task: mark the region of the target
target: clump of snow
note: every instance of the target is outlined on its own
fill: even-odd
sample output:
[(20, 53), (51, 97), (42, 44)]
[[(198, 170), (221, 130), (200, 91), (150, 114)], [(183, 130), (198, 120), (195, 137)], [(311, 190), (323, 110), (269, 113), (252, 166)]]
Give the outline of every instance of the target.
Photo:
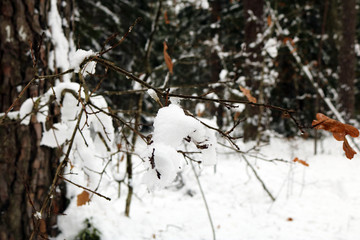
[(146, 184), (149, 190), (153, 190), (156, 188), (164, 187), (172, 183), (175, 178), (178, 171), (182, 169), (180, 163), (182, 159), (181, 155), (172, 147), (164, 143), (159, 143), (153, 144), (146, 150), (144, 166), (148, 169), (143, 178), (143, 183)]
[(225, 81), (228, 74), (228, 71), (226, 69), (222, 69), (219, 75), (220, 82), (221, 81)]
[(204, 103), (198, 103), (197, 105), (196, 103), (195, 109), (196, 115), (199, 116), (200, 116), (205, 112), (206, 108)]
[[(85, 51), (87, 50), (79, 49), (76, 52), (70, 55), (70, 68), (73, 68), (75, 73), (78, 73), (80, 70), (80, 65), (85, 59), (95, 55), (96, 53), (91, 50)], [(85, 76), (89, 74), (87, 73), (94, 74), (95, 72), (96, 62), (92, 61), (88, 61), (82, 70), (82, 72), (83, 76)]]
[(153, 89), (148, 89), (147, 92), (150, 96), (150, 97), (156, 101), (157, 102), (161, 101), (160, 100), (156, 93)]
[(34, 213), (34, 217), (38, 220), (42, 219), (42, 217), (41, 213), (37, 211), (38, 212)]
[(179, 105), (181, 100), (180, 98), (176, 97), (170, 97), (170, 102), (175, 105)]
[(145, 161), (144, 165), (147, 170), (143, 180), (150, 190), (158, 187), (162, 187), (170, 184), (174, 179), (177, 173), (181, 168), (181, 163), (182, 155), (176, 151), (185, 140), (189, 142), (193, 142), (197, 148), (202, 154), (201, 161), (203, 165), (212, 165), (216, 164), (216, 151), (215, 153), (216, 142), (215, 133), (207, 128), (199, 121), (192, 117), (185, 115), (184, 111), (179, 105), (171, 104), (170, 105), (159, 110), (154, 121), (153, 143), (149, 146), (143, 155)]
[(21, 122), (21, 124), (28, 125), (30, 123), (31, 113), (33, 111), (34, 101), (38, 98), (30, 98), (26, 100), (25, 100), (23, 104), (21, 106), (19, 112), (20, 119), (24, 119)]
[(274, 58), (276, 57), (278, 53), (277, 46), (277, 42), (275, 38), (270, 38), (265, 44), (264, 48), (271, 57)]

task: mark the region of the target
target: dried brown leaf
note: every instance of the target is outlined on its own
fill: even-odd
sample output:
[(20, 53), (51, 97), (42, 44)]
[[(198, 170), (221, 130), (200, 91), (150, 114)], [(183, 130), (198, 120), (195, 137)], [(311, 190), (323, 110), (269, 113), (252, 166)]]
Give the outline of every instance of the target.
[(305, 166), (309, 167), (309, 165), (306, 161), (298, 159), (296, 156), (293, 160), (293, 162), (297, 162)]
[(256, 98), (251, 95), (250, 90), (247, 89), (240, 86), (239, 86), (241, 91), (242, 91), (244, 95), (245, 95), (249, 102), (255, 103), (257, 102)]
[(343, 141), (344, 140), (346, 135), (350, 135), (352, 137), (358, 137), (359, 135), (359, 130), (352, 126), (347, 124), (344, 124), (336, 120), (330, 118), (321, 113), (317, 113), (316, 116), (317, 120), (313, 120), (312, 125), (315, 129), (322, 129), (333, 133), (334, 138), (339, 141)]
[(271, 26), (272, 20), (270, 15), (268, 15), (267, 18), (267, 22), (268, 26)]
[(164, 47), (163, 51), (165, 62), (168, 68), (170, 73), (173, 74), (173, 64), (171, 59), (168, 53), (167, 52), (168, 47), (165, 41), (163, 43)]
[(83, 192), (78, 195), (77, 196), (77, 206), (81, 206), (84, 205), (90, 201), (90, 194), (86, 191), (84, 190)]
[(346, 124), (344, 124), (336, 120), (332, 119), (321, 113), (317, 113), (316, 116), (317, 119), (312, 121), (312, 126), (316, 129), (322, 129), (326, 131), (328, 131), (332, 133), (334, 138), (338, 141), (344, 141), (343, 145), (343, 149), (345, 152), (345, 154), (348, 159), (352, 159), (354, 155), (356, 153), (350, 146), (346, 138), (346, 134), (352, 137), (358, 137), (359, 135), (359, 130), (356, 128), (350, 125)]

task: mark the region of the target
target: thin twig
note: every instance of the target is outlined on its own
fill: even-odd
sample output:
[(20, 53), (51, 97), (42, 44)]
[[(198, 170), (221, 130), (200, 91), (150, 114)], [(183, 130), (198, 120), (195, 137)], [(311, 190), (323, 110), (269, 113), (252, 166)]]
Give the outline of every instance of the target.
[(242, 157), (253, 172), (255, 176), (261, 184), (263, 188), (268, 195), (271, 199), (273, 201), (277, 200), (274, 198), (276, 197), (274, 197), (266, 186), (262, 179), (260, 177), (257, 173), (257, 172), (247, 159), (243, 153), (242, 156)]
[(111, 198), (105, 196), (97, 192), (85, 187), (80, 185), (73, 182), (68, 179), (67, 179), (61, 175), (59, 175), (59, 179), (60, 178), (78, 187), (90, 192), (99, 196), (100, 197), (104, 198), (109, 201), (111, 201)]
[(131, 32), (136, 25), (143, 19), (139, 17), (139, 18), (136, 19), (134, 23), (130, 26), (128, 30), (117, 43), (113, 45), (109, 48), (100, 52), (99, 55), (100, 56), (101, 56), (108, 52), (112, 50), (121, 44)]
[(211, 215), (209, 207), (206, 199), (205, 194), (202, 188), (202, 186), (200, 182), (199, 177), (192, 162), (192, 159), (184, 154), (183, 154), (186, 159), (187, 157), (190, 161), (190, 164), (193, 171), (198, 185), (202, 196), (207, 213), (211, 227), (212, 231), (213, 240), (216, 240), (216, 236), (215, 229)]

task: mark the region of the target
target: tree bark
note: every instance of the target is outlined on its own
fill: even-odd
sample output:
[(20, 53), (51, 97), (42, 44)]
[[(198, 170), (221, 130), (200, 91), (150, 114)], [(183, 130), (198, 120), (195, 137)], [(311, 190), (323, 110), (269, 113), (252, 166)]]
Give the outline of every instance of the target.
[[(39, 239), (55, 236), (56, 232), (55, 227), (57, 214), (63, 209), (63, 190), (53, 196), (51, 205), (45, 215), (40, 219), (34, 215), (39, 209), (52, 181), (59, 157), (55, 150), (40, 145), (42, 134), (42, 126), (33, 114), (29, 125), (21, 125), (19, 121), (7, 118), (0, 125), (0, 240), (11, 239), (28, 239), (34, 229)], [(42, 75), (49, 74), (48, 65), (48, 52), (53, 47), (50, 40), (41, 34), (48, 29), (47, 24), (50, 1), (33, 0), (1, 0), (0, 6), (0, 112), (5, 112), (19, 95), (19, 91), (33, 78), (35, 73)], [(25, 99), (38, 96), (46, 91), (52, 83), (48, 81), (42, 80), (31, 86), (12, 110), (18, 110)], [(70, 20), (72, 6), (72, 1), (68, 0), (67, 4), (57, 5)], [(33, 66), (33, 55), (36, 62), (36, 67)]]
[[(264, 0), (244, 0), (245, 30), (245, 38), (247, 58), (244, 68), (244, 71), (246, 79), (246, 84), (248, 88), (250, 88), (254, 97), (258, 98), (258, 95), (261, 83), (261, 78), (262, 64), (263, 58), (262, 60), (261, 52), (263, 45), (262, 43), (256, 43), (257, 35), (258, 33), (262, 33), (263, 23), (263, 17)], [(259, 130), (260, 110), (261, 109), (250, 106), (246, 106), (246, 116), (248, 120), (244, 126), (244, 141), (255, 140), (258, 136)]]
[(345, 1), (341, 1), (342, 13), (342, 37), (340, 45), (339, 60), (339, 65), (340, 69), (339, 76), (340, 91), (339, 89), (341, 111), (345, 112), (345, 119), (348, 120), (353, 117), (354, 113), (354, 108), (355, 98), (354, 87), (355, 75), (356, 57), (354, 48), (356, 33), (356, 0), (347, 0)]

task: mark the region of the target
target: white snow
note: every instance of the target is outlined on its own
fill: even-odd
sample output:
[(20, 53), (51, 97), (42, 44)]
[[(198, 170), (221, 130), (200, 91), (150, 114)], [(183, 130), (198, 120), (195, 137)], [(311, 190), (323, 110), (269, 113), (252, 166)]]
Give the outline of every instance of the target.
[(4, 41), (8, 42), (12, 42), (13, 40), (11, 33), (11, 27), (12, 26), (8, 25), (5, 27), (6, 35), (6, 40)]
[[(270, 144), (261, 148), (261, 152), (251, 151), (247, 158), (277, 200), (273, 203), (263, 189), (261, 185), (239, 154), (224, 148), (218, 149), (219, 156), (222, 160), (218, 162), (216, 173), (210, 168), (197, 168), (213, 219), (217, 239), (222, 240), (242, 239), (261, 240), (275, 239), (280, 240), (305, 240), (309, 239), (330, 240), (357, 240), (360, 233), (360, 191), (360, 176), (358, 172), (360, 168), (359, 155), (350, 161), (345, 158), (340, 145), (334, 147), (334, 138), (327, 138), (320, 141), (319, 155), (313, 155), (313, 140), (278, 138), (272, 137)], [(175, 186), (150, 193), (141, 185), (142, 175), (136, 175), (133, 184), (136, 197), (132, 199), (131, 218), (124, 217), (124, 208), (126, 189), (122, 190), (120, 199), (116, 197), (116, 185), (111, 184), (100, 192), (114, 198), (110, 202), (98, 197), (93, 198), (89, 205), (78, 207), (72, 204), (58, 220), (59, 229), (63, 231), (56, 239), (73, 239), (85, 225), (83, 220), (88, 219), (101, 233), (101, 239), (170, 239), (177, 240), (190, 239), (194, 240), (212, 239), (211, 229), (196, 181), (190, 168), (184, 168), (182, 175), (185, 184), (180, 190), (176, 190)], [(305, 160), (309, 163), (309, 168), (291, 161), (295, 157)], [(272, 159), (281, 158), (290, 161), (289, 163), (264, 161), (260, 158)], [(239, 143), (243, 151), (251, 149), (255, 143)]]
[[(200, 161), (205, 165), (213, 165), (217, 162), (215, 149), (216, 145), (216, 140), (214, 132), (205, 127), (200, 121), (192, 117), (185, 115), (184, 111), (179, 105), (171, 104), (169, 106), (161, 108), (158, 112), (154, 122), (153, 144), (149, 145), (142, 155), (145, 162), (144, 164), (147, 171), (144, 177), (143, 182), (147, 185), (150, 190), (155, 188), (169, 185), (175, 178), (177, 173), (181, 168), (182, 154), (177, 152), (177, 150), (183, 150), (180, 145), (184, 143), (185, 140), (196, 145), (195, 150), (201, 152), (201, 156)], [(206, 122), (209, 125), (213, 125), (213, 122)], [(204, 122), (207, 120), (201, 119)]]
[[(69, 69), (69, 55), (73, 50), (69, 41), (65, 36), (62, 27), (62, 19), (58, 11), (57, 6), (57, 0), (51, 0), (51, 5), (50, 10), (48, 14), (48, 23), (50, 30), (49, 34), (53, 44), (55, 50), (49, 53), (49, 67), (53, 72), (56, 68), (60, 68), (63, 72)], [(68, 74), (63, 76), (64, 81), (69, 82), (70, 80), (70, 75)]]
[[(111, 116), (104, 114), (108, 112), (108, 107), (105, 99), (101, 96), (90, 97), (90, 102), (105, 112), (100, 112), (90, 105), (86, 105), (86, 114), (83, 113), (79, 126), (76, 127), (80, 112), (83, 107), (77, 96), (79, 92), (82, 99), (85, 95), (84, 90), (78, 83), (70, 82), (63, 82), (50, 89), (43, 95), (37, 98), (27, 99), (20, 108), (19, 115), (22, 120), (21, 124), (29, 124), (30, 120), (30, 116), (34, 109), (34, 103), (36, 103), (37, 109), (36, 117), (37, 121), (43, 124), (43, 133), (40, 145), (51, 147), (63, 147), (63, 152), (67, 152), (68, 142), (71, 138), (75, 129), (77, 130), (69, 157), (70, 164), (68, 164), (65, 170), (65, 174), (68, 179), (93, 189), (97, 187), (110, 185), (115, 182), (113, 176), (106, 173), (103, 177), (100, 173), (106, 164), (112, 170), (116, 163), (112, 161), (112, 154), (116, 151), (114, 129)], [(52, 125), (47, 131), (46, 125), (48, 110), (48, 101), (54, 94), (55, 102), (60, 109), (61, 115), (61, 121)], [(82, 190), (74, 185), (68, 184), (67, 189), (67, 197), (71, 199), (77, 196)]]
[(274, 38), (270, 38), (270, 40), (269, 38), (265, 44), (264, 48), (271, 57), (274, 58), (276, 57), (278, 53), (277, 46), (277, 40)]
[(222, 69), (219, 75), (220, 82), (221, 81), (226, 81), (226, 78), (228, 74), (228, 71), (226, 69)]
[(34, 213), (34, 217), (38, 220), (43, 218), (42, 217), (41, 213), (37, 211), (38, 212)]
[[(74, 69), (74, 72), (77, 73), (80, 71), (80, 65), (85, 59), (95, 55), (96, 53), (91, 50), (85, 51), (87, 50), (79, 49), (76, 52), (70, 55), (70, 65), (69, 67)], [(88, 61), (82, 70), (83, 77), (89, 74), (94, 74), (95, 72), (96, 62), (92, 61)]]
[(200, 116), (205, 112), (206, 108), (205, 104), (203, 103), (198, 103), (197, 105), (196, 103), (195, 109), (196, 115), (199, 116)]
[(150, 96), (151, 98), (157, 102), (161, 101), (160, 100), (156, 93), (153, 89), (148, 89), (147, 92)]
[(34, 101), (36, 101), (37, 98), (30, 98), (26, 100), (25, 100), (23, 104), (21, 106), (19, 112), (20, 119), (24, 119), (21, 122), (21, 124), (28, 125), (30, 123), (31, 113), (33, 111)]
[(20, 26), (18, 33), (19, 36), (22, 41), (26, 41), (27, 37), (27, 35), (25, 31), (24, 32), (24, 27), (22, 26)]

